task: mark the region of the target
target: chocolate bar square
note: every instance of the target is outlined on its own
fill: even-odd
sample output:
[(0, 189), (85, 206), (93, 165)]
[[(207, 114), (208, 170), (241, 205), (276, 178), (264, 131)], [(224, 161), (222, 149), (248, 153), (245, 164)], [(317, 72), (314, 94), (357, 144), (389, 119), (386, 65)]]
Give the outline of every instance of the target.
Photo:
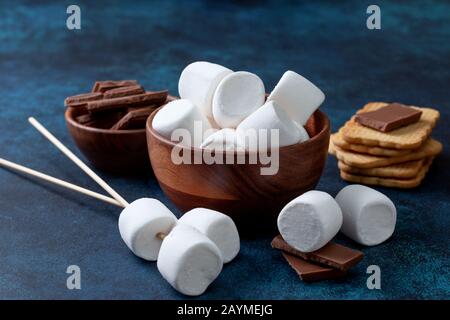
[(379, 109), (375, 111), (362, 113), (355, 115), (355, 121), (364, 126), (383, 132), (388, 132), (394, 130), (403, 126), (409, 125), (418, 121), (421, 117), (422, 111), (397, 103), (391, 103), (386, 106)]

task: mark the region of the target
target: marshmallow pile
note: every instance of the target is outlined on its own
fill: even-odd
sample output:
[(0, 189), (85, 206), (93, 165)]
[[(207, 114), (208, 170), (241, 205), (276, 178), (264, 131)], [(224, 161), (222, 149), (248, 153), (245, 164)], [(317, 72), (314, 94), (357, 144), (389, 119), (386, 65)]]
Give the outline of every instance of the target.
[(157, 261), (157, 267), (162, 276), (169, 282), (174, 289), (186, 295), (194, 296), (202, 294), (221, 272), (223, 264), (229, 262), (236, 257), (240, 249), (240, 238), (236, 227), (231, 218), (219, 212), (203, 208), (196, 208), (186, 212), (178, 221), (174, 214), (162, 203), (156, 199), (146, 198), (141, 198), (129, 204), (120, 215), (118, 224), (121, 237), (132, 252), (139, 257), (151, 261)]
[[(325, 99), (324, 93), (312, 83), (300, 75), (292, 71), (285, 72), (266, 100), (264, 83), (257, 75), (244, 71), (234, 71), (216, 64), (201, 61), (189, 64), (181, 73), (178, 86), (180, 100), (170, 102), (155, 115), (152, 125), (155, 131), (167, 139), (171, 139), (175, 129), (185, 129), (194, 137), (195, 123), (201, 124), (201, 138), (180, 142), (184, 145), (208, 149), (232, 151), (237, 150), (248, 150), (254, 148), (262, 148), (259, 139), (265, 139), (267, 148), (277, 148), (302, 142), (310, 139), (304, 127), (309, 118)], [(256, 136), (256, 146), (248, 144), (249, 131), (260, 132), (263, 128), (266, 134)], [(278, 130), (278, 137), (271, 139), (272, 129)]]
[(385, 195), (369, 187), (355, 184), (344, 187), (334, 198), (325, 192), (315, 190), (304, 193), (290, 202), (283, 208), (278, 217), (278, 229), (284, 240), (292, 247), (302, 252), (313, 252), (323, 247), (340, 231), (353, 240), (363, 245), (370, 246), (377, 245), (387, 240), (394, 232), (396, 221), (396, 209), (392, 201)]

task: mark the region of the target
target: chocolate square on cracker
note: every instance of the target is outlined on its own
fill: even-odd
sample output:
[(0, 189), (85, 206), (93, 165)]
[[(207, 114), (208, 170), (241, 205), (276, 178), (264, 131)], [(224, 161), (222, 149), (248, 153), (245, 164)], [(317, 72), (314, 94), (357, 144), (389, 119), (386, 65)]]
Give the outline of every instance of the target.
[(386, 106), (379, 109), (375, 111), (361, 113), (356, 115), (355, 121), (363, 125), (382, 132), (388, 132), (396, 129), (417, 122), (420, 118), (422, 113), (419, 109), (412, 108), (402, 104), (396, 103), (391, 103)]
[[(430, 135), (433, 128), (438, 120), (440, 115), (438, 110), (430, 108), (420, 107), (413, 107), (423, 112), (418, 122), (398, 129), (393, 132), (380, 132), (357, 123), (354, 118), (346, 122), (344, 126), (340, 129), (342, 137), (346, 142), (353, 144), (361, 144), (365, 146), (408, 150), (419, 148)], [(375, 111), (388, 105), (388, 103), (378, 102), (372, 102), (367, 104), (361, 109), (357, 111), (357, 114), (368, 112)]]

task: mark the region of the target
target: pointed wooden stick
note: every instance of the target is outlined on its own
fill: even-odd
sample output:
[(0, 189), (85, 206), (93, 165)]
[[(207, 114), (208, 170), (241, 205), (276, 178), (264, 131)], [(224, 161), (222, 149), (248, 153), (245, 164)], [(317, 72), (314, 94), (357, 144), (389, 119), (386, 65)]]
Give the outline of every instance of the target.
[(125, 207), (121, 203), (114, 199), (84, 188), (54, 177), (48, 175), (15, 163), (4, 159), (0, 157), (0, 166), (1, 166), (21, 172), (40, 179), (63, 187), (86, 195), (105, 202), (111, 204), (121, 207)]
[(28, 120), (38, 131), (58, 148), (62, 152), (79, 167), (88, 175), (95, 181), (107, 192), (115, 199), (124, 207), (128, 206), (128, 202), (123, 198), (113, 189), (101, 178), (93, 171), (80, 159), (74, 154), (66, 147), (54, 136), (43, 126), (33, 117), (29, 117)]

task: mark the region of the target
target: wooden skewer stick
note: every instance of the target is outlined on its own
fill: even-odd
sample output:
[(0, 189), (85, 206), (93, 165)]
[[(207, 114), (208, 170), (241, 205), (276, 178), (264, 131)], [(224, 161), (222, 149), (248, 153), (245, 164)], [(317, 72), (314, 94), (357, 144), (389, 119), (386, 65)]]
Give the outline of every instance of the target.
[(114, 199), (84, 188), (54, 177), (48, 175), (15, 163), (4, 159), (0, 157), (0, 166), (12, 169), (29, 175), (40, 179), (63, 187), (86, 195), (105, 202), (111, 204), (121, 207), (124, 207), (121, 203)]
[(80, 159), (74, 154), (66, 147), (54, 136), (43, 126), (33, 117), (29, 117), (28, 120), (41, 134), (51, 142), (62, 152), (79, 167), (88, 175), (95, 181), (107, 192), (115, 199), (125, 207), (130, 204), (113, 189), (101, 178), (93, 171)]
[[(120, 203), (123, 208), (130, 204), (123, 198), (102, 179), (93, 171), (80, 159), (74, 154), (66, 147), (54, 136), (42, 125), (33, 117), (29, 117), (28, 120), (33, 126), (71, 160), (76, 164), (88, 175), (95, 181), (116, 200)], [(155, 236), (159, 239), (163, 240), (167, 235), (161, 232)]]
[[(60, 179), (51, 176), (18, 164), (7, 160), (0, 157), (0, 166), (1, 166), (38, 178), (47, 182), (55, 184), (63, 187), (80, 193), (91, 197), (110, 204), (123, 208), (123, 204), (114, 199), (93, 191), (84, 188)], [(156, 237), (162, 240), (167, 236), (163, 233), (157, 233)]]

